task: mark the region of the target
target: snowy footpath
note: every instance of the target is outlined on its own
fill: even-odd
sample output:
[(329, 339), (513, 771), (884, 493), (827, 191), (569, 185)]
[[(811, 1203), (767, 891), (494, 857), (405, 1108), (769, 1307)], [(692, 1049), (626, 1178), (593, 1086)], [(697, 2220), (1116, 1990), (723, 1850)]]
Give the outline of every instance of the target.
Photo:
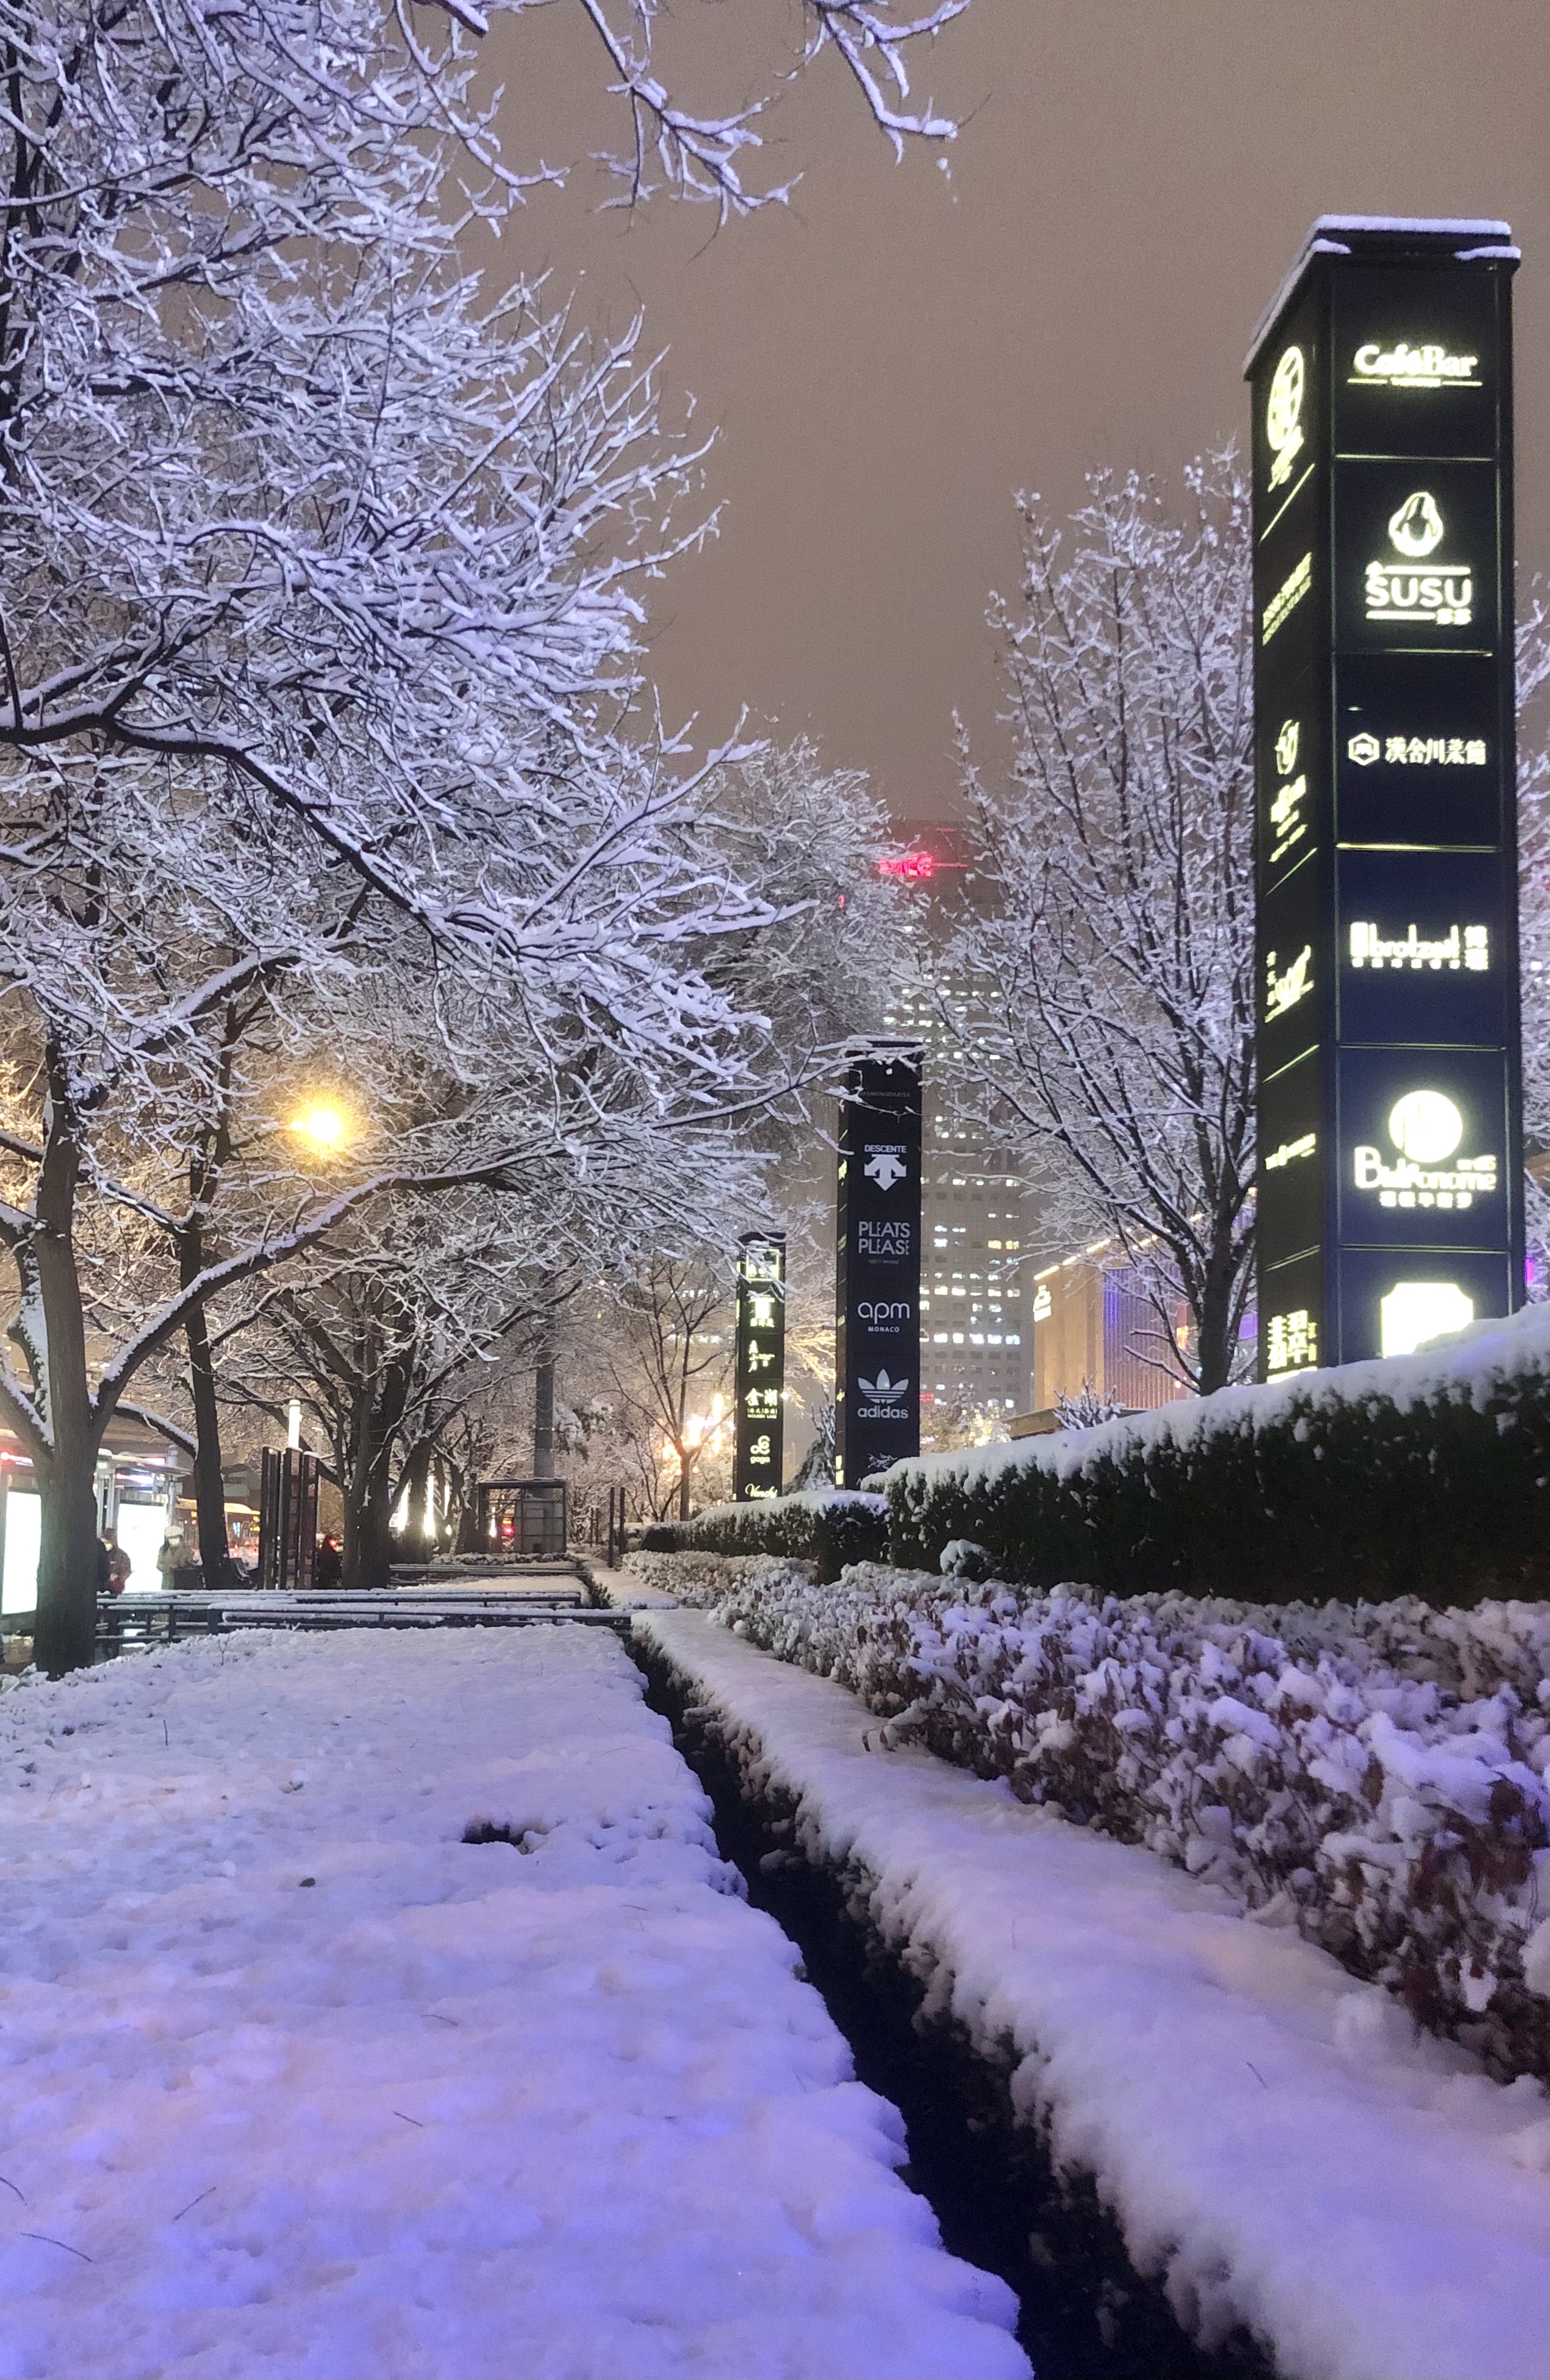
[(1287, 2380), (1543, 2380), (1550, 2362), (1550, 2253), (1545, 2225), (1550, 2117), (1533, 2082), (1499, 2088), (1455, 2046), (1415, 2038), (1399, 2005), (1290, 1932), (1255, 1924), (1145, 1851), (1100, 1839), (920, 1752), (880, 1750), (878, 1722), (842, 1687), (784, 1664), (700, 1615), (650, 1610), (634, 1619), (741, 1748), (756, 1786), (795, 1800), (803, 1850), (856, 1875), (878, 1931), (931, 1980), (931, 2004), (952, 2014), (987, 2055), (1011, 2044), (1015, 2104), (1048, 2119), (1057, 2157), (1095, 2176), (1143, 2270), (1165, 2274), (1176, 2311), (1208, 2340), (1241, 2321), (1269, 2343)]
[[(1009, 2380), (1026, 2372), (1008, 2289), (942, 2252), (932, 2215), (893, 2170), (903, 2155), (897, 2114), (853, 2078), (848, 2052), (775, 1923), (746, 1906), (716, 1852), (705, 1801), (612, 1635), (563, 1626), (519, 1632), (208, 1639), (0, 1696), (4, 1910), (0, 1950), (0, 2374), (6, 2380)], [(482, 1819), (517, 1839), (465, 1844), (464, 1828)]]

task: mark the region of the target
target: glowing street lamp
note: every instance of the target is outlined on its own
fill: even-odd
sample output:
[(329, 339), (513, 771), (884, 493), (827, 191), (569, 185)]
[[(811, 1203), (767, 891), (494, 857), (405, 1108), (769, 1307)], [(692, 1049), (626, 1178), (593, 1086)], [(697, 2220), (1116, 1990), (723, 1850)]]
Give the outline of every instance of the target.
[(321, 1098), (309, 1102), (291, 1119), (289, 1129), (297, 1135), (316, 1153), (326, 1156), (336, 1155), (344, 1148), (350, 1135), (350, 1120), (343, 1109), (332, 1100)]

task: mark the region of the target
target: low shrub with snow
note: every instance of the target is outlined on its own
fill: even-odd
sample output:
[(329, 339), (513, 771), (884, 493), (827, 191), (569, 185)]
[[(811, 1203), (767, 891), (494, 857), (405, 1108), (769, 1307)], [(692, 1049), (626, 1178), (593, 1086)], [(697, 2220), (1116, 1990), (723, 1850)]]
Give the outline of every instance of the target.
[(843, 1682), (886, 1720), (885, 1741), (917, 1743), (984, 1777), (1004, 1777), (1016, 1795), (1149, 1849), (1228, 1889), (1262, 1923), (1294, 1925), (1359, 1974), (1394, 1988), (1420, 2024), (1463, 2038), (1503, 2073), (1545, 2072), (1550, 2039), (1550, 1862), (1546, 1765), (1550, 1748), (1550, 1610), (1522, 1602), (1438, 1611), (1414, 1597), (1372, 1606), (1285, 1604), (1272, 1633), (1258, 1605), (1169, 1594), (1114, 1597), (1068, 1585), (1047, 1595), (862, 1563), (824, 1585), (810, 1564), (687, 1554), (647, 1564), (654, 1580), (785, 1659)]
[(1550, 1597), (1550, 1316), (1539, 1305), (1414, 1355), (1341, 1366), (1168, 1405), (1150, 1414), (1004, 1446), (954, 1451), (899, 1463), (885, 1475), (890, 1560), (935, 1568), (953, 1545), (967, 1545), (980, 1571), (1044, 1589), (1075, 1579), (1120, 1595), (1179, 1587), (1191, 1594), (1228, 1593), (1274, 1604), (1317, 1591), (1353, 1600), (1414, 1593), (1453, 1606), (1484, 1596)]
[(887, 1556), (887, 1503), (881, 1496), (831, 1488), (706, 1508), (686, 1524), (660, 1524), (645, 1534), (642, 1542), (648, 1551), (704, 1550), (733, 1555), (769, 1554), (815, 1561), (823, 1579), (835, 1579), (846, 1564)]

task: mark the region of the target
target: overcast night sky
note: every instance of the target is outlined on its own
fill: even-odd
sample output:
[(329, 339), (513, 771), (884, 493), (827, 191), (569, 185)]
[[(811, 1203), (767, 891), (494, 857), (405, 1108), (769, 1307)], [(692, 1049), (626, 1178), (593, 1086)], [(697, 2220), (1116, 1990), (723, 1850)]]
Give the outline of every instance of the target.
[[(985, 738), (997, 708), (985, 598), (1017, 577), (1012, 491), (1035, 488), (1063, 509), (1081, 500), (1083, 473), (1105, 464), (1173, 476), (1191, 455), (1245, 430), (1241, 360), (1259, 313), (1319, 212), (1507, 216), (1526, 253), (1517, 284), (1520, 574), (1549, 570), (1550, 148), (1544, 118), (1550, 8), (1535, 0), (976, 0), (930, 58), (929, 93), (963, 123), (949, 152), (916, 150), (897, 167), (832, 56), (796, 87), (771, 118), (774, 176), (803, 175), (793, 203), (715, 234), (710, 212), (661, 203), (635, 217), (595, 212), (596, 181), (537, 196), (516, 228), (513, 261), (553, 270), (552, 295), (578, 279), (589, 319), (617, 329), (641, 304), (650, 344), (668, 348), (666, 388), (695, 396), (697, 428), (718, 427), (707, 495), (723, 507), (720, 539), (655, 591), (651, 660), (671, 717), (698, 711), (706, 735), (725, 734), (742, 703), (785, 733), (813, 731), (833, 760), (869, 769), (901, 818), (939, 817), (952, 808), (951, 712)], [(664, 50), (684, 100), (724, 105), (763, 71), (773, 10), (746, 0), (688, 0), (669, 21)], [(552, 11), (491, 37), (512, 133), (557, 160), (598, 145), (601, 117), (526, 119), (529, 68), (574, 51), (579, 83), (595, 92), (599, 71), (573, 11)]]

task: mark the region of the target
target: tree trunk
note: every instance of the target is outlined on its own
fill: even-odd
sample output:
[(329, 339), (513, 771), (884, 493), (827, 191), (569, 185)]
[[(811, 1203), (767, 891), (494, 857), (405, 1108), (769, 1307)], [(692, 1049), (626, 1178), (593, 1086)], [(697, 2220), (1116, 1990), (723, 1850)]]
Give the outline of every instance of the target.
[(401, 1475), (401, 1492), (406, 1490), (405, 1544), (408, 1559), (419, 1559), (427, 1550), (430, 1542), (425, 1527), (425, 1502), (430, 1467), (430, 1447), (429, 1441), (423, 1441), (413, 1449)]
[(1197, 1364), (1199, 1393), (1207, 1395), (1229, 1382), (1236, 1352), (1233, 1324), (1235, 1267), (1229, 1241), (1214, 1248), (1204, 1282), (1197, 1318)]
[(343, 1482), (345, 1513), (341, 1586), (357, 1591), (383, 1589), (390, 1584), (392, 1549), (391, 1542), (392, 1485), (388, 1443), (373, 1426), (374, 1415), (357, 1439), (356, 1459)]
[[(194, 1479), (200, 1560), (206, 1589), (216, 1589), (232, 1584), (235, 1576), (226, 1525), (218, 1404), (207, 1317), (202, 1305), (191, 1311), (185, 1331), (196, 1433)], [(188, 1215), (177, 1237), (180, 1289), (188, 1290), (204, 1270), (207, 1252), (203, 1223), (230, 1153), (230, 1095), (233, 1052), (244, 1026), (235, 1006), (228, 1007), (220, 1063), (220, 1103), (212, 1128), (190, 1159)]]
[(409, 1374), (402, 1362), (388, 1362), (368, 1374), (358, 1386), (348, 1476), (340, 1480), (345, 1500), (345, 1537), (341, 1585), (347, 1589), (381, 1589), (390, 1585), (393, 1495), (393, 1450), (407, 1401)]
[(46, 1349), (46, 1408), (53, 1447), (39, 1467), (41, 1544), (34, 1658), (51, 1677), (91, 1664), (94, 1654), (98, 1577), (98, 1536), (94, 1484), (103, 1425), (94, 1414), (88, 1370), (84, 1316), (73, 1235), (74, 1200), (79, 1172), (79, 1147), (70, 1118), (67, 1072), (51, 1050), (49, 1062), (50, 1123), (34, 1208), (41, 1227), (32, 1243)]
[(452, 1473), (453, 1493), (456, 1500), (457, 1519), (454, 1537), (454, 1549), (457, 1555), (470, 1555), (487, 1551), (489, 1547), (480, 1540), (478, 1523), (478, 1500), (475, 1471), (471, 1468), (466, 1472), (459, 1469)]
[(693, 1454), (684, 1450), (679, 1449), (680, 1478), (678, 1488), (678, 1522), (685, 1524), (690, 1520), (691, 1483)]
[(95, 1488), (97, 1444), (94, 1433), (57, 1432), (54, 1459), (40, 1474), (41, 1536), (34, 1657), (37, 1666), (52, 1678), (91, 1663), (95, 1650), (99, 1538)]
[(360, 1493), (346, 1500), (342, 1585), (347, 1588), (376, 1590), (386, 1588), (391, 1583), (392, 1545), (391, 1541), (392, 1486), (385, 1461), (368, 1474)]
[[(232, 1571), (225, 1515), (219, 1414), (208, 1325), (202, 1305), (191, 1312), (186, 1330), (196, 1437), (194, 1476), (200, 1560), (206, 1589), (217, 1589), (229, 1584)], [(190, 1278), (195, 1278), (200, 1267), (197, 1264)]]

